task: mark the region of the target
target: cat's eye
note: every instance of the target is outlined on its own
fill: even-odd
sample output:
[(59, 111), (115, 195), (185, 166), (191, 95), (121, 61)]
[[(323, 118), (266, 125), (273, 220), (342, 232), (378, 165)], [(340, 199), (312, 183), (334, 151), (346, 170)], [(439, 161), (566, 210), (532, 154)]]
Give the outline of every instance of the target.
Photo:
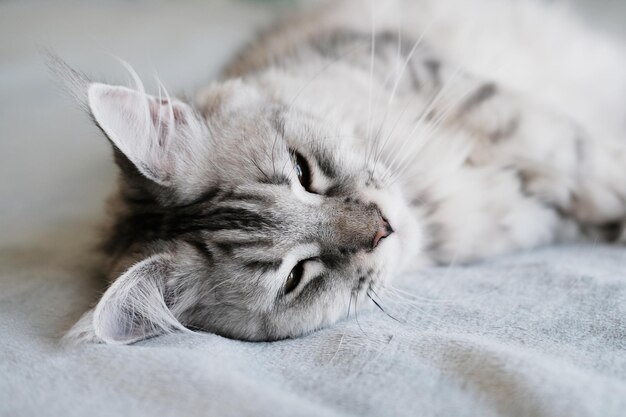
[(294, 164), (294, 169), (299, 181), (305, 190), (311, 193), (311, 176), (310, 167), (307, 160), (301, 154), (297, 152), (293, 152)]
[(299, 285), (302, 279), (304, 272), (304, 265), (305, 261), (301, 261), (292, 269), (287, 279), (285, 284), (283, 293), (286, 295), (294, 291)]

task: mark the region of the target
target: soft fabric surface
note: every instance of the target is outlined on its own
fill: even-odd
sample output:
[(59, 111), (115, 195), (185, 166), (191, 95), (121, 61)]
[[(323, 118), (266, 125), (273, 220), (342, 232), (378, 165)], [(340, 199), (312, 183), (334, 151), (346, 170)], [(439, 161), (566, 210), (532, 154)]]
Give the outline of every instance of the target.
[(208, 334), (163, 336), (128, 347), (96, 345), (64, 348), (58, 340), (102, 290), (93, 251), (104, 198), (113, 186), (115, 172), (106, 141), (53, 85), (36, 50), (39, 46), (52, 47), (67, 60), (93, 74), (112, 74), (124, 81), (123, 71), (107, 54), (112, 53), (130, 61), (145, 78), (156, 68), (167, 86), (188, 91), (212, 78), (231, 53), (276, 11), (276, 6), (234, 2), (140, 3), (62, 3), (0, 2), (0, 416), (333, 416), (338, 415), (491, 416), (581, 416), (616, 417), (626, 415), (626, 248), (595, 245), (546, 248), (472, 266), (431, 269), (407, 278), (402, 288), (416, 296), (409, 301), (383, 304), (396, 321), (376, 309), (304, 338), (271, 343), (245, 343)]

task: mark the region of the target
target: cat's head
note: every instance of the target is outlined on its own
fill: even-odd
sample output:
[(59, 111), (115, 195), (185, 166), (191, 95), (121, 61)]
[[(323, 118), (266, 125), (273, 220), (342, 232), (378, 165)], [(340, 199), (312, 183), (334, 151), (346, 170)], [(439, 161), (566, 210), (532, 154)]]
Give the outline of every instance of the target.
[(415, 229), (400, 190), (382, 181), (386, 168), (377, 162), (356, 130), (334, 125), (238, 79), (213, 85), (201, 94), (194, 105), (162, 94), (159, 98), (137, 89), (88, 82), (85, 105), (114, 147), (122, 173), (122, 200), (126, 201), (110, 237), (110, 250), (122, 259), (132, 260), (104, 294), (88, 320), (98, 338), (110, 343), (128, 343), (175, 329), (199, 329), (245, 340), (273, 340), (301, 335), (346, 317), (350, 311), (370, 303), (366, 295), (380, 289), (397, 273), (415, 245)]

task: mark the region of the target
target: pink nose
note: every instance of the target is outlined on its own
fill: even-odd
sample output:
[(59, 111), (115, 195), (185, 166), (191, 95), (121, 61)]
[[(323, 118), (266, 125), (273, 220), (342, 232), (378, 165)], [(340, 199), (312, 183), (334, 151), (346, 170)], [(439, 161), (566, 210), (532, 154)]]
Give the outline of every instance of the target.
[(383, 218), (380, 225), (379, 229), (375, 235), (373, 242), (373, 248), (376, 248), (382, 239), (386, 238), (394, 232), (392, 228), (388, 222)]

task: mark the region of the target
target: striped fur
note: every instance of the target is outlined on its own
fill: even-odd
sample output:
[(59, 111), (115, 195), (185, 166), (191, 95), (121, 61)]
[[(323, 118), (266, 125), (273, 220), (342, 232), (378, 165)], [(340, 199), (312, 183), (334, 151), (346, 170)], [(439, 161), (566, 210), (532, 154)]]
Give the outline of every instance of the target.
[[(605, 75), (603, 79), (584, 79), (586, 83), (610, 83), (622, 96), (626, 89), (626, 76), (606, 68), (623, 68), (626, 58), (620, 47), (594, 34), (557, 7), (534, 1), (472, 0), (466, 4), (448, 0), (364, 2), (350, 0), (284, 22), (263, 34), (234, 60), (221, 81), (200, 90), (192, 104), (173, 98), (162, 88), (157, 95), (147, 95), (137, 75), (133, 89), (94, 83), (58, 63), (61, 72), (68, 72), (69, 84), (112, 144), (121, 175), (120, 187), (111, 204), (111, 223), (104, 245), (112, 284), (99, 303), (71, 332), (69, 338), (125, 344), (170, 331), (203, 330), (246, 340), (271, 340), (297, 336), (330, 324), (369, 304), (366, 297), (383, 293), (400, 273), (429, 264), (465, 262), (562, 240), (580, 239), (590, 234), (615, 237), (626, 210), (626, 148), (619, 127), (622, 117), (608, 118), (613, 89), (598, 84), (597, 95), (567, 75), (575, 70), (559, 63), (576, 62), (578, 67)], [(578, 46), (575, 52), (564, 47), (559, 56), (532, 57), (544, 42), (558, 42), (561, 35)], [(503, 77), (486, 58), (503, 58), (503, 49), (515, 66)], [(291, 271), (303, 271), (293, 292), (285, 292)], [(305, 168), (312, 181), (305, 185), (298, 176)], [(514, 43), (519, 36), (526, 40), (525, 46)], [(611, 52), (595, 55), (600, 47)]]

